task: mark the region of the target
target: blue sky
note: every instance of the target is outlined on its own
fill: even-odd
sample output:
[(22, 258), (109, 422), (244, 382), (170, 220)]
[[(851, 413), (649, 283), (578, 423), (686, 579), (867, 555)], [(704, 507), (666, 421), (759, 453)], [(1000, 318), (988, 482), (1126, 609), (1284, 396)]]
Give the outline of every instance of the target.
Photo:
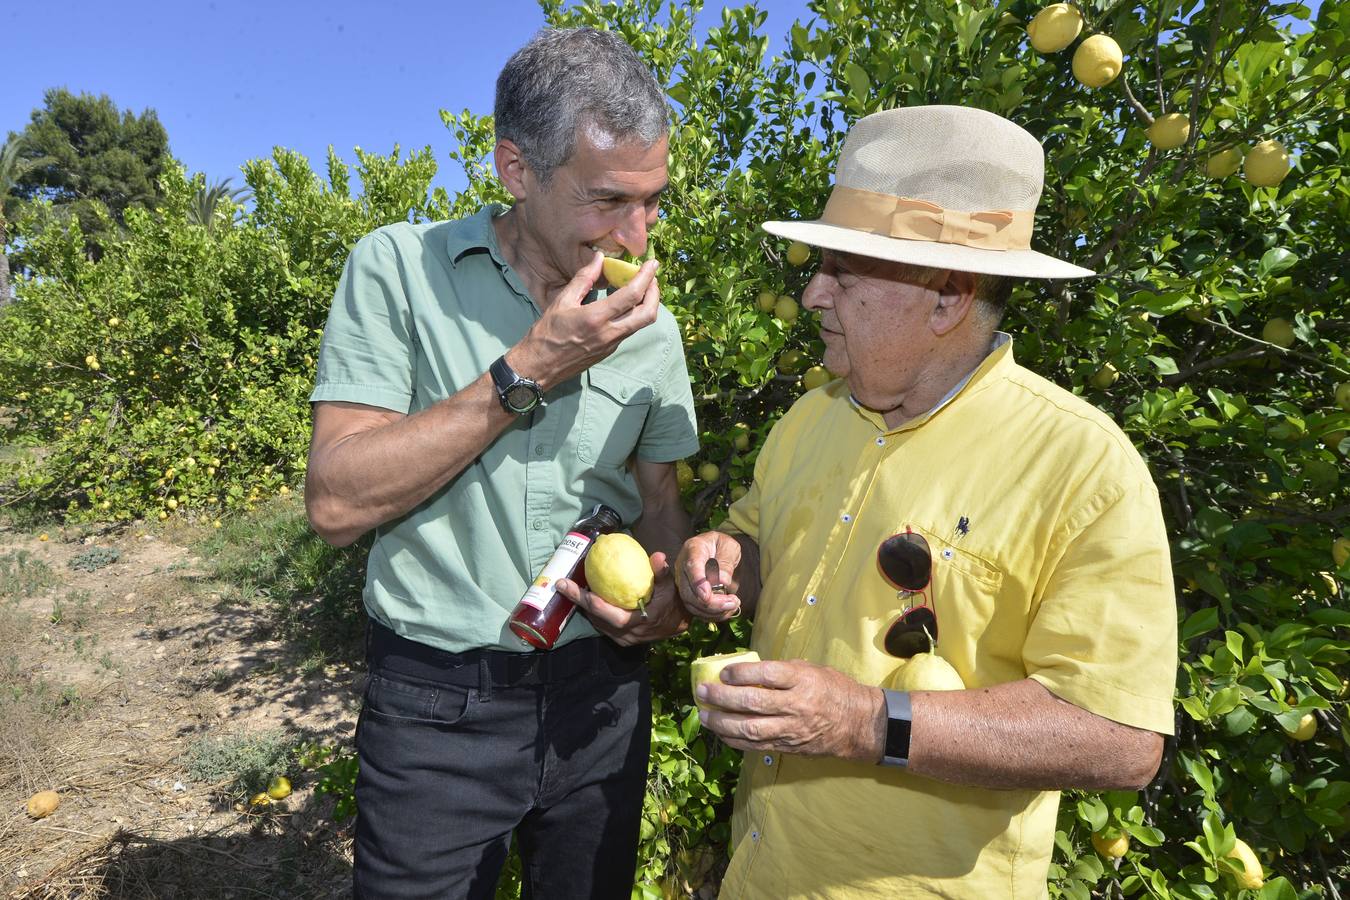
[[(0, 2), (0, 35), (4, 36), (5, 71), (0, 82), (0, 135), (23, 129), (47, 88), (64, 86), (73, 92), (106, 93), (123, 109), (155, 109), (169, 136), (171, 151), (193, 171), (204, 171), (209, 181), (231, 176), (241, 186), (240, 165), (281, 145), (305, 154), (320, 170), (329, 144), (347, 161), (354, 161), (353, 147), (388, 153), (396, 142), (406, 149), (432, 145), (442, 170), (436, 182), (456, 190), (463, 182), (458, 166), (446, 157), (454, 138), (440, 122), (438, 110), (491, 112), (494, 77), (509, 55), (545, 23), (535, 0), (384, 0), (377, 4), (347, 0), (177, 0), (124, 0), (118, 4), (102, 1)], [(795, 18), (808, 19), (805, 0), (759, 0), (768, 17), (765, 30), (776, 53)], [(699, 18), (701, 31), (719, 22), (721, 7), (745, 3), (708, 0)]]

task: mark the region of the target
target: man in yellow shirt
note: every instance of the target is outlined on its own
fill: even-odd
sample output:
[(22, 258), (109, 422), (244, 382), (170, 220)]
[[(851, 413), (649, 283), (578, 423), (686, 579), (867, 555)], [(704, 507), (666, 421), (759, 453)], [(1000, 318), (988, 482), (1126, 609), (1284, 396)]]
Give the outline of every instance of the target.
[[(768, 232), (823, 247), (821, 267), (802, 300), (820, 314), (825, 365), (840, 378), (803, 396), (772, 430), (757, 459), (754, 484), (722, 528), (688, 540), (675, 567), (683, 600), (693, 614), (720, 621), (743, 611), (754, 618), (753, 645), (765, 662), (729, 666), (718, 683), (700, 689), (704, 724), (745, 755), (732, 827), (733, 855), (721, 896), (733, 898), (1044, 898), (1060, 790), (1141, 788), (1155, 774), (1172, 720), (1177, 635), (1168, 546), (1155, 486), (1130, 440), (1101, 411), (1015, 363), (1011, 339), (996, 329), (1012, 278), (1071, 278), (1093, 273), (1029, 249), (1043, 177), (1043, 151), (1031, 134), (983, 110), (936, 106), (887, 111), (860, 119), (845, 140), (832, 195), (819, 221), (765, 223)], [(931, 649), (956, 671), (965, 690), (899, 690), (910, 658)]]

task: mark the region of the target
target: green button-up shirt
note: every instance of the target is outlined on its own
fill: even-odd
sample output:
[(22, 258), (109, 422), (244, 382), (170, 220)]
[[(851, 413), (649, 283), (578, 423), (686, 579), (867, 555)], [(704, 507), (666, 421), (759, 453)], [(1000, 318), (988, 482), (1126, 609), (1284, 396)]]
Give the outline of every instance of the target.
[[(608, 359), (548, 391), (545, 405), (507, 428), (464, 472), (409, 513), (379, 526), (370, 556), (364, 599), (369, 614), (405, 637), (453, 652), (482, 647), (519, 651), (530, 649), (506, 628), (508, 615), (571, 525), (597, 502), (609, 504), (629, 526), (642, 514), (642, 502), (627, 460), (671, 462), (698, 450), (691, 391), (677, 323), (663, 307), (656, 322), (626, 339)], [(421, 225), (393, 224), (366, 236), (353, 250), (338, 286), (323, 339), (312, 401), (349, 401), (411, 414), (455, 394), (481, 376), (495, 359), (520, 340), (540, 314), (518, 274), (503, 259), (491, 221), (502, 208), (490, 207), (467, 219)], [(585, 617), (577, 615), (562, 634), (559, 644), (596, 633)]]

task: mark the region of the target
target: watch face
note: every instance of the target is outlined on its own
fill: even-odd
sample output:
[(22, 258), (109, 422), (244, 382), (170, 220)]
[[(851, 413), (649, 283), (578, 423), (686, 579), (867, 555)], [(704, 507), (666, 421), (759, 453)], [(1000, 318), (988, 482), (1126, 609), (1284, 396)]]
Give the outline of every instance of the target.
[(520, 413), (529, 412), (538, 404), (539, 396), (537, 392), (526, 385), (518, 385), (511, 386), (504, 396), (508, 406), (513, 410)]

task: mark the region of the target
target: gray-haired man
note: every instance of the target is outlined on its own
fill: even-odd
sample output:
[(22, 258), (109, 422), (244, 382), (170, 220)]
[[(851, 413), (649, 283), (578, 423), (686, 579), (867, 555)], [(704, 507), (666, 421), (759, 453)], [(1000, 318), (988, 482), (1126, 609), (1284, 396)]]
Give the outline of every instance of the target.
[[(666, 179), (668, 111), (657, 82), (628, 46), (608, 32), (544, 30), (510, 59), (497, 80), (495, 167), (516, 203), (455, 222), (383, 227), (357, 244), (336, 294), (320, 357), (306, 498), (311, 524), (327, 541), (344, 545), (375, 528), (364, 599), (370, 618), (370, 679), (358, 731), (356, 894), (362, 897), (491, 897), (514, 831), (530, 897), (627, 897), (631, 890), (649, 741), (650, 699), (643, 643), (679, 631), (686, 623), (665, 563), (689, 534), (672, 463), (698, 449), (691, 394), (676, 322), (660, 305), (654, 263), (647, 263), (625, 287), (600, 295), (601, 252), (643, 254)], [(617, 510), (652, 556), (659, 587), (643, 618), (564, 585), (589, 616), (575, 616), (552, 651), (532, 651), (506, 627), (510, 612), (574, 520), (601, 501)]]

